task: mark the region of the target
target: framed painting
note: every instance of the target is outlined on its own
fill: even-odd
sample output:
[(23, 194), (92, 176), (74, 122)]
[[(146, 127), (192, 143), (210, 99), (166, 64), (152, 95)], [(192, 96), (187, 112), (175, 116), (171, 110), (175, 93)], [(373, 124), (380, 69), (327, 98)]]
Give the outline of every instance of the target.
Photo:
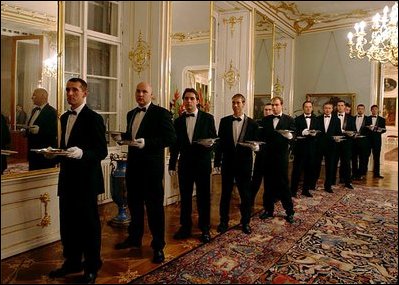
[(270, 103), (271, 101), (271, 94), (255, 94), (254, 97), (254, 102), (253, 119), (256, 120), (261, 120), (263, 117), (263, 110), (266, 103)]
[(311, 101), (313, 104), (313, 111), (316, 116), (323, 114), (323, 104), (327, 102), (331, 102), (332, 103), (334, 107), (334, 111), (336, 111), (337, 103), (339, 100), (343, 100), (351, 106), (351, 114), (353, 115), (356, 111), (355, 98), (356, 100), (356, 93), (321, 93), (317, 94), (306, 94), (306, 99), (307, 101)]
[(383, 111), (382, 115), (386, 120), (386, 126), (391, 126), (395, 127), (396, 126), (396, 122), (397, 98), (384, 98), (383, 101)]

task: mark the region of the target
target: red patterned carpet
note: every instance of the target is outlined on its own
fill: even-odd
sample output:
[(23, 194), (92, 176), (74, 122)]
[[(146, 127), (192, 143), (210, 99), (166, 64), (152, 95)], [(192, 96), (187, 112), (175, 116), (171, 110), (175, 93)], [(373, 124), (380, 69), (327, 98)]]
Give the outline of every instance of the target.
[(360, 284), (387, 283), (396, 284), (398, 280), (398, 214), (397, 191), (360, 186), (353, 190), (335, 189), (333, 194), (315, 190), (313, 198), (295, 199), (296, 221), (291, 225), (284, 220), (284, 213), (279, 202), (276, 208), (276, 218), (261, 221), (257, 215), (250, 221), (253, 231), (251, 235), (244, 235), (238, 226), (225, 233), (214, 238), (211, 243), (201, 246), (145, 275), (135, 279), (132, 283), (173, 283), (177, 284), (198, 283), (243, 283), (282, 284), (304, 283), (319, 284), (333, 283)]

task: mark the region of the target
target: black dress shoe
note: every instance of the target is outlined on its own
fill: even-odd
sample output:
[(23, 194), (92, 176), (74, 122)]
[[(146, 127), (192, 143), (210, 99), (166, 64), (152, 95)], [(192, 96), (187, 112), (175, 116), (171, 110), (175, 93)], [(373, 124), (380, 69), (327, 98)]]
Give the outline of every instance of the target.
[(64, 266), (62, 266), (62, 267), (49, 272), (49, 277), (55, 279), (53, 278), (58, 278), (65, 277), (65, 276), (73, 273), (77, 273), (82, 271), (84, 269), (81, 267), (71, 268)]
[(291, 224), (295, 223), (294, 222), (294, 215), (293, 214), (291, 215), (286, 216), (286, 220)]
[(185, 228), (180, 228), (173, 236), (173, 238), (177, 240), (184, 239), (191, 237), (191, 231), (189, 230), (183, 229)]
[(163, 250), (154, 250), (153, 260), (151, 261), (154, 263), (158, 263), (156, 264), (162, 263), (165, 259), (165, 258)]
[(228, 224), (224, 223), (220, 223), (217, 228), (217, 232), (222, 233), (226, 232), (228, 229)]
[(89, 284), (95, 284), (96, 276), (97, 278), (97, 273), (91, 272), (86, 272), (88, 273), (84, 273), (84, 275), (82, 277), (82, 283)]
[(352, 189), (354, 189), (353, 185), (350, 183), (346, 183), (345, 186), (345, 188)]
[(243, 224), (242, 227), (242, 231), (246, 234), (251, 234), (252, 230), (251, 232), (251, 228), (249, 224)]
[(205, 243), (209, 243), (211, 239), (210, 233), (208, 232), (204, 232), (202, 233), (200, 238), (201, 242)]
[(325, 191), (329, 193), (333, 193), (333, 190), (330, 188), (325, 188)]
[(273, 217), (273, 213), (267, 212), (269, 211), (264, 211), (259, 217), (261, 218), (259, 219), (264, 219), (271, 218)]
[(141, 247), (141, 243), (139, 242), (135, 242), (128, 238), (122, 242), (118, 243), (113, 247), (118, 250), (120, 249), (133, 248), (139, 248)]
[(380, 175), (375, 175), (372, 177), (376, 178), (383, 179), (384, 177)]
[(303, 196), (309, 197), (313, 197), (313, 196), (309, 191), (305, 191), (301, 193)]

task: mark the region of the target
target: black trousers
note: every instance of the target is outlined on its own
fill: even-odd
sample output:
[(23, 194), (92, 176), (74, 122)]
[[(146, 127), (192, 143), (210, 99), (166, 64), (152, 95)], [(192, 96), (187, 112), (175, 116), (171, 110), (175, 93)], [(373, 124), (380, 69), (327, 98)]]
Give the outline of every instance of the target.
[[(60, 214), (60, 226), (61, 240), (63, 247), (63, 255), (65, 259), (64, 265), (67, 267), (72, 267), (74, 268), (83, 266), (86, 272), (97, 272), (102, 264), (100, 255), (101, 245), (101, 226), (98, 212), (97, 199), (97, 195), (85, 193), (78, 197), (75, 195), (62, 195), (59, 200)], [(81, 260), (84, 256), (84, 262)]]
[(180, 206), (181, 210), (180, 215), (180, 223), (182, 227), (188, 230), (191, 230), (192, 224), (192, 198), (194, 187), (194, 182), (196, 187), (196, 195), (198, 215), (199, 215), (198, 226), (202, 232), (206, 232), (210, 230), (210, 173), (207, 172), (201, 173), (201, 170), (197, 170), (189, 169), (186, 171), (179, 169), (179, 189), (181, 197), (181, 201)]
[(250, 188), (251, 174), (251, 170), (247, 171), (241, 171), (238, 169), (233, 170), (231, 169), (226, 169), (222, 167), (222, 191), (220, 203), (220, 222), (228, 224), (229, 220), (229, 214), (231, 197), (235, 181), (235, 183), (238, 189), (240, 197), (240, 202), (241, 224), (247, 224), (250, 222), (251, 210), (251, 197)]

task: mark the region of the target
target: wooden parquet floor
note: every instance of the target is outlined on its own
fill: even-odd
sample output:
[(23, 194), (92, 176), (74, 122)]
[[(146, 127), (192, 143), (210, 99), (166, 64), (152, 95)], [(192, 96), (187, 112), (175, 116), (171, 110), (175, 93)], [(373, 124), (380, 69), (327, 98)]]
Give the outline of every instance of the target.
[[(102, 226), (102, 256), (104, 264), (98, 275), (96, 283), (101, 284), (114, 284), (127, 283), (136, 277), (151, 271), (160, 266), (151, 262), (152, 256), (152, 250), (150, 246), (151, 238), (147, 225), (141, 249), (114, 250), (114, 244), (123, 240), (126, 236), (126, 229), (112, 227), (107, 224), (117, 213), (117, 206), (113, 202), (100, 206)], [(41, 284), (46, 283), (55, 284), (76, 283), (79, 275), (72, 275), (54, 280), (47, 277), (48, 272), (60, 266), (63, 262), (61, 242), (56, 242), (3, 260), (1, 260), (1, 278), (2, 284)], [(178, 203), (165, 207), (166, 221), (166, 244), (165, 253), (167, 262), (201, 245), (199, 240), (200, 232), (196, 227), (197, 218), (195, 201), (193, 201), (193, 237), (186, 240), (178, 241), (171, 238), (179, 227), (179, 217), (180, 207)], [(382, 179), (374, 179), (369, 171), (366, 180), (354, 183), (355, 188), (357, 183), (368, 186), (373, 186), (398, 191), (398, 173), (396, 165), (383, 165), (381, 174), (386, 177)], [(216, 228), (219, 222), (220, 175), (213, 175), (211, 219), (211, 234), (213, 238), (217, 235)], [(238, 191), (234, 191), (233, 198), (231, 202), (230, 227), (239, 223), (239, 200)], [(258, 194), (256, 203), (255, 211), (262, 211), (261, 203), (263, 190), (261, 189)]]

